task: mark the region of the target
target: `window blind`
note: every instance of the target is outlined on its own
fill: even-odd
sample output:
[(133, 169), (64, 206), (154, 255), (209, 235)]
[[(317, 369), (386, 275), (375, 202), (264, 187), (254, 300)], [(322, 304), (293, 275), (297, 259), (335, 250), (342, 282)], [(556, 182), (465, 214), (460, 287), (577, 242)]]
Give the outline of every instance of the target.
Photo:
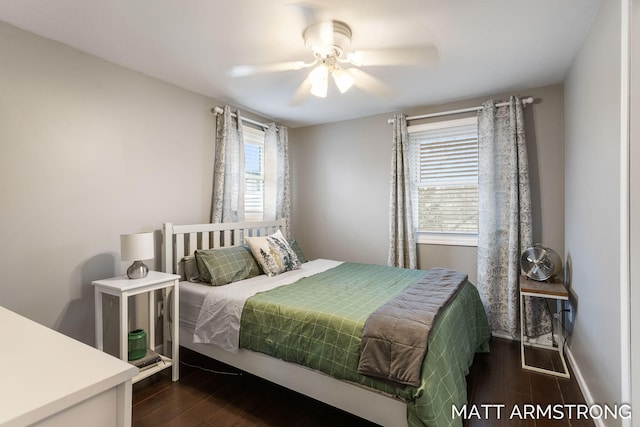
[(416, 182), (416, 190), (413, 195), (417, 201), (417, 225), (420, 232), (477, 234), (478, 210), (478, 154), (477, 121), (473, 119), (452, 120), (435, 124), (410, 127), (410, 141), (413, 146), (414, 164), (414, 175)]
[(259, 221), (263, 220), (264, 201), (264, 131), (245, 126), (243, 128), (245, 163), (245, 220), (250, 221)]

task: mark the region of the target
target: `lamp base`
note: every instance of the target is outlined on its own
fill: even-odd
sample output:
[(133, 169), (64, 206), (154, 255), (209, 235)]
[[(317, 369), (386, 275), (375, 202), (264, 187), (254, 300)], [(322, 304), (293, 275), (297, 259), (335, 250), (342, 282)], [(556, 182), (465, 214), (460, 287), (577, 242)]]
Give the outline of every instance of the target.
[(127, 275), (129, 279), (139, 279), (143, 278), (147, 276), (149, 270), (147, 266), (141, 261), (135, 261), (127, 270)]

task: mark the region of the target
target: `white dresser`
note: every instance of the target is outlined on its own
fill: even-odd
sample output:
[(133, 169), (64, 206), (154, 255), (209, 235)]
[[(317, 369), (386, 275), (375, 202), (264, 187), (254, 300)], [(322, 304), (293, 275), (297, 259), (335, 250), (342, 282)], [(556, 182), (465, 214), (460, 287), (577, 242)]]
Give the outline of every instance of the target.
[(132, 365), (30, 320), (0, 306), (0, 365), (2, 369), (2, 378), (0, 382), (0, 426), (22, 426), (34, 424), (40, 426), (131, 426), (132, 378), (138, 373), (138, 369)]

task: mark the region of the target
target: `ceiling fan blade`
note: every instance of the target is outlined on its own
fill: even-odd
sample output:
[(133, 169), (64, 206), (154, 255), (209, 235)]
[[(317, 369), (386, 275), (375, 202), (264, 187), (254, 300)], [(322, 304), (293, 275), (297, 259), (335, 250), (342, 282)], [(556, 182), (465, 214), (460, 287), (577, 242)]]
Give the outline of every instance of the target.
[(297, 8), (304, 22), (304, 28), (321, 21), (332, 21), (326, 9), (321, 2), (317, 1), (305, 0), (307, 1), (293, 1), (288, 4), (296, 8)]
[(318, 1), (306, 0), (304, 1), (292, 2), (288, 4), (298, 9), (304, 23), (303, 38), (308, 31), (312, 31), (313, 35), (313, 45), (331, 47), (334, 43), (334, 30), (332, 17), (325, 5)]
[(433, 45), (428, 46), (412, 47), (404, 47), (385, 49), (365, 49), (352, 52), (347, 55), (349, 59), (354, 65), (361, 66), (387, 66), (410, 65), (426, 65), (435, 63), (439, 57), (437, 48)]
[(304, 80), (297, 89), (289, 103), (290, 106), (296, 106), (301, 104), (310, 94), (311, 89), (312, 85), (308, 78), (305, 78)]
[(354, 86), (358, 87), (377, 96), (388, 99), (392, 99), (395, 95), (394, 91), (386, 84), (379, 79), (360, 69), (352, 67), (346, 70), (355, 80), (354, 82)]
[(257, 74), (275, 72), (297, 70), (313, 65), (311, 64), (307, 64), (302, 61), (293, 61), (289, 62), (284, 62), (259, 65), (245, 65), (235, 66), (231, 68), (230, 73), (231, 77), (243, 77)]

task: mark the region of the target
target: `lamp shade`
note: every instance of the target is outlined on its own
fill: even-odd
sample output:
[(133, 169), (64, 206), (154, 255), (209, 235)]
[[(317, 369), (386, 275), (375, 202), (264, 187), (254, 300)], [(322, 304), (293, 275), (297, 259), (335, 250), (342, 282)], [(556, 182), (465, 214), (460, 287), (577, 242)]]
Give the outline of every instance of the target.
[(153, 231), (144, 233), (124, 234), (120, 236), (121, 248), (121, 259), (125, 261), (136, 261), (150, 259), (154, 258), (154, 244)]
[(326, 65), (322, 64), (310, 71), (308, 79), (311, 84), (311, 88), (310, 93), (315, 96), (323, 98), (327, 96), (328, 84), (328, 74), (329, 70)]
[(351, 88), (355, 81), (354, 77), (347, 71), (340, 68), (336, 68), (332, 73), (333, 78), (340, 92), (344, 94), (348, 90)]

